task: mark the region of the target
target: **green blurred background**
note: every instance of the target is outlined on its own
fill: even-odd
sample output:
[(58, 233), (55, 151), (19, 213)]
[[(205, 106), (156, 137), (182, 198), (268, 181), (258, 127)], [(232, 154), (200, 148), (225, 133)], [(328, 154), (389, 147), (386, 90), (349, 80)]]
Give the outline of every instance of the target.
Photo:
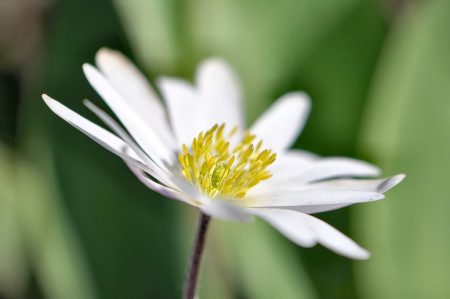
[(101, 105), (100, 100), (83, 76), (80, 64), (93, 61), (96, 50), (105, 46), (123, 51), (153, 80), (159, 75), (177, 75), (192, 80), (196, 63), (211, 55), (224, 57), (233, 67), (243, 81), (249, 120), (253, 120), (279, 96), (291, 90), (305, 90), (313, 98), (313, 110), (304, 132), (295, 146), (324, 155), (342, 155), (364, 159), (381, 166), (386, 176), (404, 171), (408, 176), (405, 182), (388, 194), (387, 200), (318, 215), (371, 251), (372, 257), (367, 261), (352, 261), (317, 246), (311, 249), (298, 248), (260, 220), (246, 225), (216, 221), (212, 222), (200, 282), (200, 298), (450, 298), (450, 38), (450, 0), (315, 1), (197, 0), (48, 1), (32, 0), (0, 0), (0, 298), (92, 299), (99, 298), (179, 298), (198, 211), (181, 204), (166, 200), (140, 184), (119, 160), (51, 113), (39, 97), (44, 91), (87, 117), (94, 119), (80, 101), (86, 97)]

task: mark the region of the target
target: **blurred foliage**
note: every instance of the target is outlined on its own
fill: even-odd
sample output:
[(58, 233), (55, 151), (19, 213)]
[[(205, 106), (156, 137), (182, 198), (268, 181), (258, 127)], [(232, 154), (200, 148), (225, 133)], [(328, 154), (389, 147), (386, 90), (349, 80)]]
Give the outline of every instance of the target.
[[(227, 1), (223, 0), (119, 1), (56, 1), (42, 13), (42, 6), (29, 6), (30, 10), (40, 8), (32, 20), (44, 20), (40, 47), (22, 52), (34, 54), (20, 65), (0, 59), (0, 298), (176, 298), (180, 296), (186, 263), (190, 250), (197, 212), (193, 209), (166, 199), (146, 189), (129, 172), (123, 163), (55, 116), (43, 105), (39, 95), (45, 91), (87, 117), (93, 117), (82, 105), (81, 100), (86, 97), (101, 105), (101, 101), (84, 78), (80, 68), (83, 62), (93, 62), (96, 50), (104, 46), (121, 50), (153, 79), (159, 75), (176, 75), (192, 80), (197, 62), (213, 54), (227, 59), (242, 79), (250, 123), (282, 93), (299, 89), (307, 91), (313, 99), (313, 114), (296, 146), (325, 155), (343, 155), (369, 158), (389, 174), (405, 171), (408, 175), (406, 183), (388, 195), (388, 201), (318, 215), (372, 251), (373, 257), (367, 262), (354, 262), (321, 248), (305, 249), (297, 247), (260, 221), (245, 225), (214, 221), (210, 230), (200, 285), (200, 298), (442, 298), (450, 296), (446, 278), (450, 277), (448, 222), (449, 209), (445, 166), (450, 145), (447, 137), (450, 108), (448, 104), (450, 40), (447, 33), (450, 17), (449, 1), (411, 2), (387, 13), (378, 1)], [(2, 5), (14, 5), (14, 0), (3, 0)], [(1, 44), (15, 43), (14, 38)]]
[[(131, 54), (112, 4), (107, 1), (84, 2), (62, 1), (55, 4), (50, 13), (47, 36), (44, 45), (43, 63), (39, 83), (31, 85), (26, 94), (21, 131), (26, 152), (42, 163), (47, 163), (46, 159), (50, 159), (55, 172), (63, 203), (82, 243), (93, 275), (93, 280), (100, 298), (151, 298), (174, 297), (180, 292), (174, 286), (182, 280), (182, 275), (173, 274), (182, 272), (182, 266), (178, 267), (175, 258), (177, 252), (173, 233), (171, 205), (159, 196), (149, 192), (129, 174), (124, 165), (112, 155), (108, 155), (94, 144), (52, 115), (40, 100), (40, 93), (46, 92), (64, 100), (67, 105), (78, 111), (87, 111), (80, 103), (85, 96), (96, 99), (96, 95), (85, 80), (81, 71), (81, 63), (93, 60), (96, 50), (102, 46), (116, 48)], [(48, 149), (41, 144), (48, 144)], [(169, 271), (161, 269), (174, 269)]]
[(372, 154), (374, 158), (389, 174), (401, 170), (409, 175), (402, 186), (389, 194), (389, 200), (369, 207), (359, 206), (355, 215), (362, 226), (358, 233), (372, 250), (373, 258), (367, 263), (359, 264), (358, 275), (362, 293), (367, 298), (450, 298), (450, 273), (450, 192), (447, 184), (450, 174), (450, 137), (450, 62), (448, 58), (450, 51), (450, 36), (447, 30), (450, 25), (450, 1), (426, 1), (406, 8), (396, 21), (396, 25), (387, 42), (377, 72), (371, 95), (371, 101), (366, 113), (367, 117), (362, 136), (362, 148)]

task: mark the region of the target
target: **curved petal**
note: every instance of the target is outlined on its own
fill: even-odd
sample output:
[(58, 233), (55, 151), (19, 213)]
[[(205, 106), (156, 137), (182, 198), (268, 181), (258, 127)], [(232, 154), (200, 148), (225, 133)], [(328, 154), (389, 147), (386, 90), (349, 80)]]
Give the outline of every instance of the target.
[(284, 209), (296, 211), (301, 212), (307, 214), (312, 214), (335, 210), (343, 208), (351, 205), (353, 204), (344, 203), (346, 204), (342, 204), (322, 205), (316, 205), (300, 206), (286, 207), (282, 207), (282, 209)]
[(251, 215), (244, 209), (225, 200), (221, 199), (210, 199), (203, 196), (199, 198), (200, 206), (201, 211), (206, 214), (212, 217), (220, 219), (241, 222), (247, 222), (251, 220)]
[[(279, 153), (276, 158), (276, 160), (268, 169), (272, 175), (271, 179), (262, 181), (251, 189), (249, 190), (248, 195), (251, 197), (256, 197), (260, 194), (275, 189), (281, 189), (278, 187), (283, 186), (283, 181), (291, 178), (289, 174), (298, 170), (310, 168), (309, 167), (319, 160), (319, 156), (309, 152), (301, 150), (293, 149), (286, 152)], [(300, 184), (296, 181), (293, 181), (298, 185)]]
[(273, 173), (273, 177), (270, 181), (271, 184), (277, 184), (290, 182), (293, 184), (307, 183), (320, 180), (341, 177), (369, 177), (378, 176), (381, 172), (379, 168), (366, 162), (354, 159), (339, 157), (331, 157), (316, 160), (302, 168), (297, 165), (293, 164)]
[(130, 60), (121, 53), (117, 51), (106, 48), (101, 48), (96, 55), (96, 64), (101, 71), (121, 96), (126, 100), (128, 104), (140, 117), (150, 127), (152, 127), (159, 137), (169, 146), (173, 148), (175, 144), (173, 135), (170, 129), (164, 107), (147, 79)]
[(321, 220), (312, 216), (302, 213), (298, 213), (308, 224), (314, 232), (316, 237), (317, 242), (321, 244), (325, 247), (339, 254), (350, 258), (359, 259), (366, 259), (370, 257), (370, 253), (366, 250), (361, 247), (348, 237), (343, 234), (328, 224)]
[[(88, 109), (89, 109), (98, 117), (114, 132), (125, 142), (127, 143), (128, 147), (132, 149), (136, 154), (143, 162), (145, 166), (145, 171), (153, 177), (159, 181), (167, 185), (170, 185), (170, 181), (168, 179), (169, 173), (165, 165), (159, 165), (145, 154), (142, 150), (122, 127), (110, 116), (91, 102), (87, 100), (84, 100), (84, 103)], [(123, 149), (124, 155), (120, 156), (126, 161), (128, 161), (127, 149)], [(131, 161), (133, 163), (135, 162)]]
[(359, 179), (339, 179), (316, 183), (308, 184), (306, 188), (308, 190), (337, 190), (360, 191), (370, 191), (382, 193), (386, 192), (401, 182), (405, 178), (405, 174), (400, 174), (395, 176), (379, 179), (369, 179), (365, 180)]
[(277, 185), (273, 184), (270, 192), (283, 191), (303, 191), (308, 190), (327, 191), (325, 190), (334, 191), (369, 191), (381, 193), (385, 193), (386, 192), (401, 182), (405, 177), (404, 173), (390, 177), (378, 179), (336, 179), (324, 181), (305, 184), (300, 184), (294, 181), (289, 181), (281, 182)]
[(348, 204), (366, 202), (379, 200), (384, 198), (384, 195), (380, 193), (371, 191), (359, 191), (337, 190), (287, 190), (283, 191), (268, 192), (263, 194), (259, 194), (259, 197), (252, 198), (250, 197), (240, 200), (240, 202), (243, 206), (252, 207), (286, 207), (310, 205)]
[(255, 134), (264, 141), (264, 146), (273, 150), (276, 152), (285, 150), (293, 144), (303, 128), (310, 110), (310, 99), (305, 93), (299, 92), (293, 92), (285, 95), (280, 98), (263, 114), (259, 118), (251, 127), (250, 131)]
[(362, 248), (349, 238), (326, 223), (312, 216), (298, 212), (288, 210), (274, 209), (266, 209), (251, 209), (251, 212), (269, 222), (272, 226), (289, 239), (299, 245), (306, 247), (310, 247), (318, 243), (341, 255), (356, 259), (366, 259), (370, 256), (366, 250)]
[(211, 58), (202, 62), (198, 67), (196, 77), (196, 82), (199, 94), (202, 104), (207, 112), (204, 117), (206, 121), (204, 130), (208, 129), (215, 124), (220, 124), (225, 123), (230, 128), (237, 125), (240, 129), (245, 129), (245, 122), (240, 83), (236, 75), (224, 61), (216, 58)]
[(55, 100), (44, 94), (42, 96), (45, 102), (53, 112), (73, 126), (104, 147), (129, 163), (139, 163), (140, 167), (144, 169), (158, 180), (163, 182), (167, 182), (167, 174), (157, 166), (153, 164), (148, 164), (148, 158), (141, 155), (136, 147), (127, 143), (122, 139), (88, 120)]
[(172, 199), (178, 200), (186, 203), (190, 205), (194, 205), (192, 201), (184, 194), (180, 192), (166, 186), (158, 183), (152, 180), (146, 176), (142, 170), (141, 170), (135, 165), (126, 160), (123, 160), (136, 177), (146, 186), (150, 189), (161, 194), (162, 195)]
[(167, 77), (160, 77), (157, 82), (159, 88), (166, 103), (172, 126), (176, 137), (177, 143), (180, 148), (182, 144), (189, 145), (198, 134), (203, 130), (210, 129), (205, 126), (204, 122), (205, 108), (199, 99), (196, 91), (192, 85), (189, 82), (179, 79)]
[(135, 152), (120, 138), (85, 118), (43, 93), (42, 97), (46, 104), (53, 112), (73, 126), (104, 147), (119, 156), (121, 156), (124, 150), (127, 149), (131, 158), (142, 162)]
[(290, 177), (290, 173), (291, 174), (296, 171), (297, 172), (310, 168), (315, 162), (320, 161), (320, 157), (312, 153), (306, 151), (293, 149), (286, 152), (282, 152), (277, 154), (276, 160), (269, 168), (271, 172), (275, 178), (280, 177)]
[(114, 89), (106, 78), (94, 67), (88, 64), (84, 64), (83, 67), (84, 72), (89, 82), (118, 117), (134, 139), (151, 158), (155, 160), (172, 161), (174, 157), (173, 153), (167, 145), (163, 143), (155, 132), (153, 128), (149, 127), (147, 123), (135, 112), (118, 92)]
[(311, 247), (315, 245), (316, 241), (313, 233), (305, 222), (301, 217), (297, 217), (299, 213), (292, 211), (277, 209), (249, 209), (254, 215), (258, 216), (270, 224), (286, 237), (295, 243), (301, 246), (306, 247)]
[[(304, 191), (333, 191), (347, 191), (351, 192), (358, 191), (364, 191), (380, 193), (384, 193), (386, 192), (398, 184), (406, 177), (403, 173), (398, 175), (382, 179), (364, 180), (335, 180), (303, 185), (281, 185), (276, 187), (276, 190), (272, 189), (272, 193), (288, 191), (295, 194), (296, 193), (301, 197)], [(285, 209), (292, 210), (308, 214), (318, 213), (335, 210), (354, 204), (355, 202), (344, 202), (342, 203), (306, 205), (299, 205), (287, 206), (289, 205), (279, 206)], [(252, 194), (255, 199), (257, 195)]]

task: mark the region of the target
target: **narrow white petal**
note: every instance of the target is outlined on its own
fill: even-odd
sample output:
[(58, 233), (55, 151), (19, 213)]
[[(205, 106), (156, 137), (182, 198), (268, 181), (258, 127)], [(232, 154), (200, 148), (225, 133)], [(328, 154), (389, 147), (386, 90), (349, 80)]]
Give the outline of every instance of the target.
[(214, 198), (216, 199), (210, 199), (202, 196), (198, 198), (200, 204), (200, 209), (206, 214), (214, 218), (225, 220), (243, 222), (247, 222), (251, 220), (251, 216), (245, 209), (225, 200)]
[(132, 136), (148, 155), (155, 159), (168, 161), (170, 162), (174, 158), (172, 153), (168, 146), (164, 144), (155, 132), (153, 128), (149, 127), (145, 121), (136, 113), (124, 99), (114, 88), (104, 76), (94, 67), (88, 64), (84, 64), (83, 67), (84, 72), (87, 78), (90, 83), (103, 99), (107, 103), (123, 124)]
[(346, 204), (342, 204), (322, 205), (313, 205), (303, 206), (283, 207), (280, 208), (284, 209), (292, 210), (308, 214), (312, 214), (335, 210), (343, 208), (351, 205), (353, 204), (344, 203)]
[(350, 158), (336, 157), (332, 157), (328, 158), (318, 159), (302, 168), (294, 164), (290, 167), (286, 167), (281, 170), (276, 172), (270, 182), (274, 184), (278, 184), (281, 182), (290, 182), (293, 184), (305, 183), (333, 178), (344, 177), (370, 177), (377, 176), (381, 173), (380, 169), (366, 162)]
[(253, 214), (263, 219), (270, 224), (286, 237), (295, 243), (301, 246), (306, 247), (310, 247), (316, 244), (315, 236), (304, 220), (300, 217), (299, 217), (297, 212), (293, 211), (277, 209), (249, 209)]
[(395, 176), (378, 179), (336, 179), (305, 184), (302, 184), (295, 181), (287, 180), (276, 185), (272, 184), (271, 192), (282, 191), (303, 191), (307, 190), (326, 191), (369, 191), (381, 193), (384, 193), (395, 186), (403, 180), (405, 176), (403, 173)]
[(143, 161), (135, 154), (124, 141), (113, 134), (78, 114), (47, 95), (43, 93), (42, 97), (45, 102), (52, 111), (60, 117), (95, 141), (110, 151), (117, 155), (121, 156), (124, 149), (128, 148), (130, 156), (134, 159)]
[[(405, 174), (400, 174), (395, 176), (383, 179), (363, 180), (337, 180), (327, 181), (322, 183), (310, 184), (307, 188), (327, 189), (342, 190), (360, 190), (373, 191), (382, 193), (386, 192), (401, 182), (405, 178)], [(350, 205), (352, 204), (345, 203), (343, 204), (319, 205), (300, 206), (290, 207), (282, 207), (285, 209), (290, 209), (309, 214), (324, 212), (339, 209)]]
[(136, 147), (129, 144), (115, 135), (95, 124), (71, 110), (55, 100), (44, 94), (42, 96), (45, 102), (53, 112), (95, 141), (124, 160), (139, 166), (139, 167), (153, 176), (160, 181), (164, 182), (168, 182), (167, 175), (158, 167), (153, 164), (147, 164), (148, 158), (138, 153), (139, 149), (135, 152)]
[(193, 86), (189, 82), (179, 79), (167, 77), (160, 77), (157, 82), (158, 86), (167, 105), (171, 123), (175, 134), (178, 146), (185, 144), (189, 145), (193, 140), (201, 131), (209, 129), (205, 123), (205, 108), (202, 104)]
[(293, 149), (286, 152), (282, 152), (277, 154), (276, 160), (268, 169), (273, 176), (271, 179), (263, 181), (251, 189), (249, 191), (248, 195), (252, 197), (257, 197), (259, 194), (267, 192), (274, 189), (279, 190), (284, 185), (285, 181), (291, 182), (293, 181), (296, 186), (303, 183), (296, 180), (291, 180), (292, 173), (297, 173), (301, 170), (308, 168), (321, 158), (313, 153), (301, 150)]
[[(85, 99), (84, 104), (95, 114), (112, 130), (123, 140), (127, 143), (128, 147), (132, 149), (145, 165), (146, 169), (143, 169), (153, 177), (165, 184), (170, 186), (170, 181), (169, 179), (170, 173), (167, 168), (168, 166), (161, 164), (156, 163), (149, 157), (145, 154), (135, 142), (121, 126), (111, 117), (105, 112), (89, 101)], [(126, 161), (128, 161), (128, 150), (124, 148), (123, 155), (126, 157), (121, 157)]]
[(317, 241), (319, 243), (331, 250), (337, 253), (350, 258), (359, 259), (365, 259), (369, 258), (370, 254), (369, 252), (361, 247), (348, 237), (343, 234), (328, 224), (321, 220), (312, 216), (302, 213), (298, 213), (301, 217), (305, 219), (310, 227), (314, 230)]
[(292, 241), (299, 245), (306, 247), (310, 247), (318, 243), (344, 256), (357, 259), (365, 259), (369, 257), (369, 253), (349, 238), (338, 231), (326, 223), (309, 215), (294, 211), (277, 209), (265, 209), (251, 209), (252, 213), (262, 218), (269, 223), (281, 233)]
[(320, 161), (320, 157), (312, 153), (306, 151), (293, 149), (286, 152), (277, 153), (277, 157), (275, 162), (269, 168), (274, 177), (290, 177), (294, 173), (298, 173), (305, 170), (309, 168), (313, 165), (318, 161)]
[(242, 94), (239, 80), (236, 75), (224, 61), (216, 58), (211, 58), (202, 62), (198, 67), (196, 77), (196, 82), (200, 98), (207, 112), (205, 116), (206, 120), (206, 129), (216, 124), (226, 123), (228, 127), (238, 126), (243, 129), (245, 126), (244, 113), (242, 99)]
[(319, 205), (346, 204), (359, 203), (379, 200), (384, 198), (383, 194), (377, 192), (367, 191), (330, 190), (288, 190), (284, 191), (277, 191), (260, 194), (254, 198), (248, 197), (242, 200), (241, 201), (242, 205), (249, 207), (285, 207), (309, 205)]
[(250, 130), (251, 132), (255, 134), (264, 141), (264, 146), (275, 151), (281, 151), (285, 150), (293, 144), (302, 130), (310, 110), (310, 102), (309, 98), (305, 93), (299, 92), (293, 92), (285, 95), (278, 99), (253, 125)]
[(173, 148), (175, 144), (173, 135), (170, 129), (163, 105), (147, 79), (130, 60), (121, 53), (117, 51), (106, 48), (101, 48), (96, 55), (96, 64), (101, 71), (121, 96), (126, 100), (128, 104), (140, 117), (149, 127), (153, 128), (157, 135), (169, 146)]
[(136, 165), (125, 160), (125, 163), (138, 179), (146, 186), (150, 189), (172, 199), (179, 200), (188, 204), (193, 205), (193, 202), (184, 194), (180, 192), (168, 187), (154, 181), (146, 176), (143, 171), (139, 169)]
[(405, 178), (405, 174), (400, 174), (395, 176), (379, 179), (339, 179), (331, 180), (323, 182), (309, 184), (304, 187), (304, 190), (337, 190), (360, 191), (370, 191), (382, 193), (386, 192), (395, 186), (399, 183)]

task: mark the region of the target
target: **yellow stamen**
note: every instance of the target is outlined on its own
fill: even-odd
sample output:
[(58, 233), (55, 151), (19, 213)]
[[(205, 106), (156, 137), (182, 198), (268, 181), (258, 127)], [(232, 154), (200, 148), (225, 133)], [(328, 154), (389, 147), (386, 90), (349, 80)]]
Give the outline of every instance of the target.
[(229, 140), (238, 132), (238, 128), (234, 127), (228, 134), (224, 134), (225, 128), (225, 124), (220, 125), (216, 124), (206, 132), (201, 132), (193, 141), (190, 148), (184, 144), (182, 146), (182, 152), (178, 155), (178, 160), (185, 178), (192, 183), (202, 192), (211, 197), (219, 196), (223, 197), (244, 198), (250, 188), (256, 186), (259, 182), (269, 179), (272, 175), (267, 169), (276, 159), (276, 154), (270, 150), (262, 149), (262, 141), (257, 141), (256, 146), (252, 143), (256, 140), (256, 136), (247, 131), (243, 135), (240, 143), (231, 149)]

